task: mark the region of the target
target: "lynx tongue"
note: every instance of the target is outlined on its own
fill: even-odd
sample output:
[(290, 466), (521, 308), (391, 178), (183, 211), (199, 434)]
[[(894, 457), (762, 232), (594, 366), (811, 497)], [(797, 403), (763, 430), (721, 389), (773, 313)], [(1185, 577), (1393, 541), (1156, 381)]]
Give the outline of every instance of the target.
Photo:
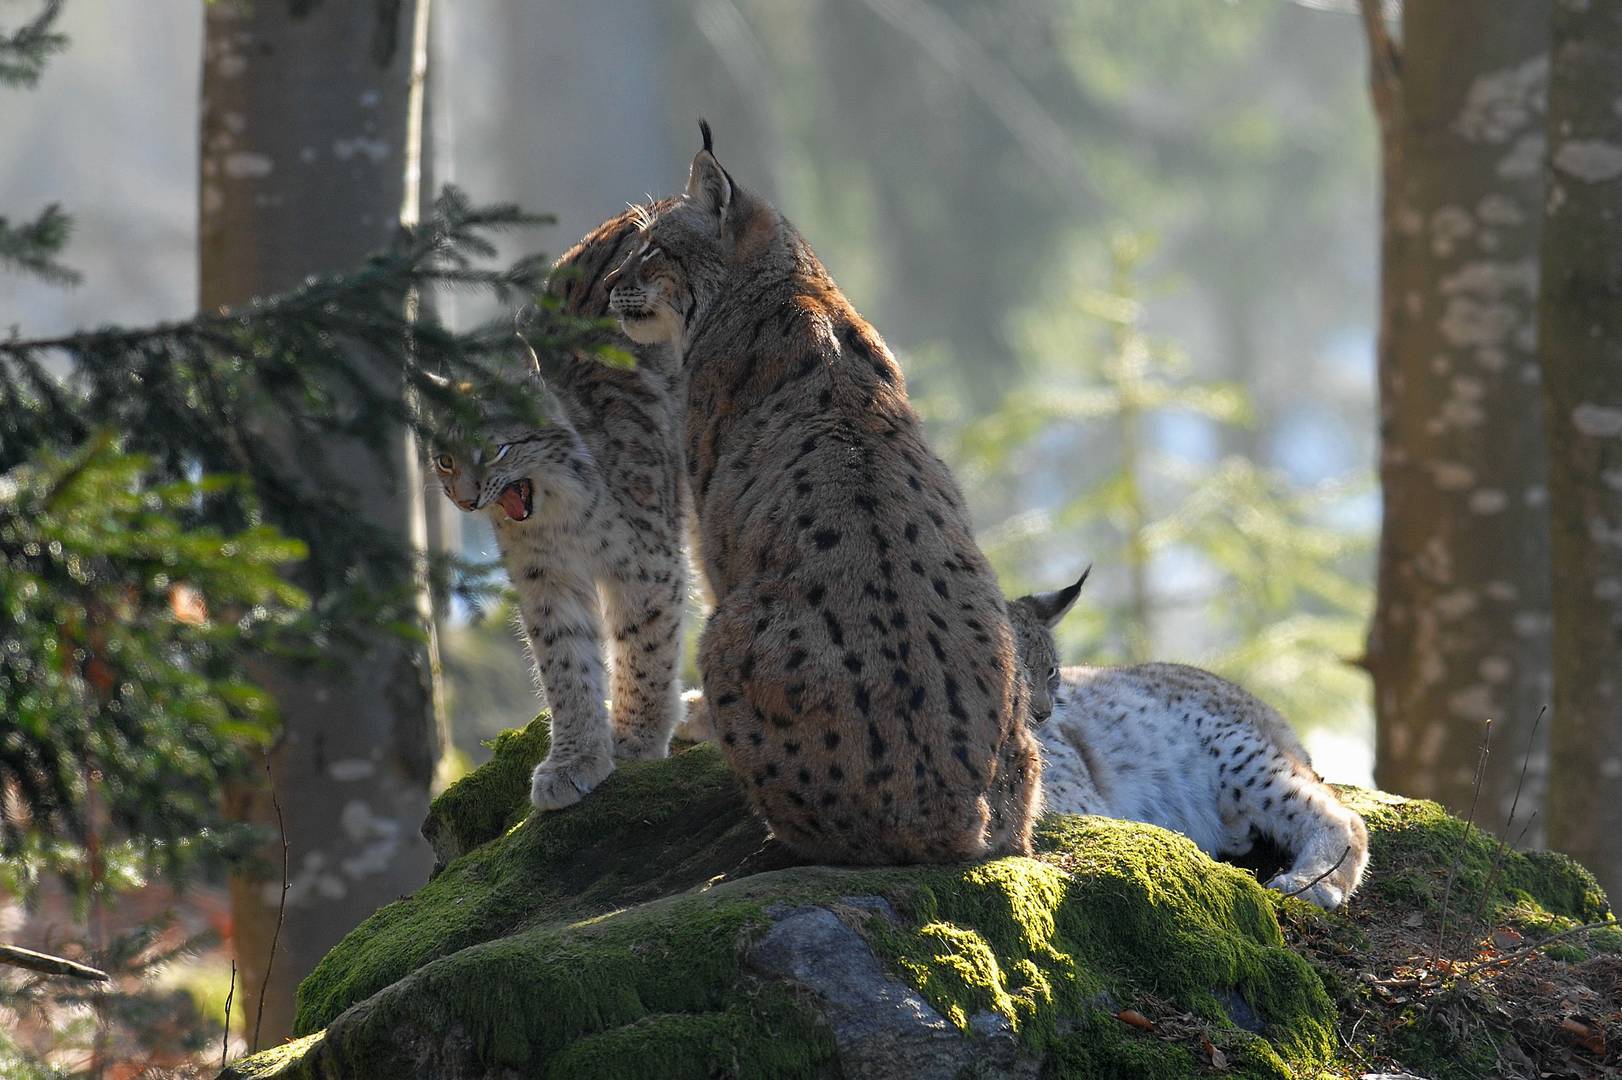
[(531, 515), (532, 484), (525, 478), (508, 485), (500, 494), (497, 501), (510, 519), (516, 521), (523, 521)]

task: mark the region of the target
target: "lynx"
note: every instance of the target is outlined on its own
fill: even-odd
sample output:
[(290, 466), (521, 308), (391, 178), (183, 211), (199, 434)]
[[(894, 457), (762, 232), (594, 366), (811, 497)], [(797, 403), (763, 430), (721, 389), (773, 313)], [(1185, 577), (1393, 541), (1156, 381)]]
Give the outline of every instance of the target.
[(1041, 769), (1005, 602), (971, 533), (961, 494), (946, 467), (927, 447), (898, 366), (878, 334), (854, 310), (799, 233), (764, 200), (737, 184), (714, 157), (708, 126), (703, 124), (704, 147), (693, 160), (685, 197), (649, 211), (633, 251), (612, 277), (611, 307), (632, 340), (677, 347), (687, 380), (687, 474), (698, 521), (700, 562), (715, 603), (698, 651), (705, 700), (723, 751), (778, 838), (804, 857), (851, 863), (943, 862), (1028, 851)]
[(1032, 690), (1031, 719), (1038, 727), (1044, 758), (1044, 809), (1050, 812), (1103, 815), (1152, 823), (1185, 834), (1211, 856), (1242, 856), (1262, 837), (1287, 851), (1294, 864), (1267, 883), (1269, 888), (1299, 896), (1326, 909), (1338, 908), (1358, 886), (1368, 859), (1367, 833), (1361, 817), (1344, 806), (1312, 768), (1309, 757), (1282, 716), (1242, 688), (1209, 672), (1179, 664), (1148, 663), (1122, 667), (1058, 667), (1052, 630), (1073, 605), (1087, 576), (1061, 591), (1020, 597), (1009, 604), (1013, 625)]
[[(587, 357), (560, 357), (530, 373), (547, 422), (541, 427), (526, 426), (487, 406), (482, 427), (431, 451), (431, 462), (449, 498), (461, 509), (488, 516), (519, 601), (519, 614), (552, 715), (551, 753), (533, 772), (531, 801), (541, 811), (575, 804), (612, 772), (616, 760), (663, 757), (681, 710), (677, 673), (687, 563), (682, 549), (681, 403), (674, 357), (667, 348), (639, 346), (635, 369), (616, 368)], [(637, 233), (638, 216), (628, 212), (603, 224), (559, 260), (548, 286), (569, 313), (598, 317), (607, 314), (606, 272), (620, 262)], [(612, 659), (611, 706), (605, 708), (603, 646), (605, 620)]]

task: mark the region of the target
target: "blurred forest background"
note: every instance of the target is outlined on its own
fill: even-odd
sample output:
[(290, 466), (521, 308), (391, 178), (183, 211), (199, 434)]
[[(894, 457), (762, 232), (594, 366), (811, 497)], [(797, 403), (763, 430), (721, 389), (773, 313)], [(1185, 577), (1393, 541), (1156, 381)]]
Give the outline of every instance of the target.
[[(1062, 631), (1068, 660), (1161, 657), (1204, 663), (1254, 686), (1312, 734), (1325, 775), (1350, 782), (1370, 779), (1372, 732), (1366, 679), (1353, 668), (1368, 615), (1377, 506), (1372, 483), (1376, 161), (1358, 21), (1289, 2), (949, 6), (918, 1), (791, 4), (706, 0), (690, 4), (438, 6), (429, 74), (430, 175), (489, 202), (510, 200), (557, 218), (556, 226), (503, 239), (504, 255), (538, 248), (555, 255), (618, 207), (681, 187), (701, 111), (712, 121), (730, 170), (785, 208), (901, 358), (933, 438), (966, 485), (983, 539), (1009, 590), (1059, 586), (1095, 562), (1085, 603)], [(3, 168), (9, 210), (62, 201), (75, 215), (71, 261), (88, 273), (74, 290), (8, 276), (6, 309), (26, 336), (186, 316), (197, 297), (198, 5), (172, 0), (126, 10), (67, 5), (62, 26), (73, 42), (33, 92), (0, 99), (0, 138), (29, 150)], [(481, 761), (481, 742), (534, 708), (519, 641), (499, 612), (473, 624), (457, 609), (444, 642), (452, 733), (459, 751)], [(471, 554), (495, 555), (492, 539), (436, 495), (428, 504)], [(453, 323), (489, 316), (476, 299), (442, 299)]]
[[(1241, 681), (1292, 719), (1329, 780), (1369, 784), (1375, 777), (1374, 699), (1368, 673), (1394, 646), (1367, 654), (1381, 520), (1376, 334), (1395, 308), (1380, 286), (1381, 235), (1392, 258), (1392, 110), (1386, 109), (1386, 204), (1365, 17), (1342, 0), (1079, 0), (978, 4), (963, 0), (613, 0), (607, 3), (333, 4), (146, 2), (62, 5), (54, 27), (67, 42), (24, 86), (0, 89), (0, 211), (23, 223), (58, 202), (72, 215), (71, 241), (51, 255), (81, 276), (72, 288), (8, 250), (0, 261), (0, 312), (14, 340), (182, 319), (350, 269), (421, 217), (451, 237), (384, 266), (399, 291), (364, 295), (368, 320), (321, 324), (354, 297), (296, 296), (283, 307), (299, 349), (336, 357), (335, 337), (367, 338), (423, 304), (421, 349), (451, 364), (496, 353), (489, 336), (536, 281), (533, 252), (554, 256), (624, 204), (679, 190), (703, 114), (731, 172), (785, 209), (898, 355), (934, 443), (965, 486), (982, 541), (1009, 592), (1058, 587), (1095, 565), (1079, 610), (1060, 631), (1066, 661), (1187, 660)], [(235, 751), (219, 750), (229, 818), (262, 828), (192, 867), (133, 843), (122, 863), (96, 854), (123, 822), (88, 749), (75, 798), (91, 809), (60, 844), (41, 844), (27, 812), (11, 812), (0, 933), (119, 966), (150, 999), (109, 1021), (104, 990), (30, 1012), (48, 993), (39, 981), (7, 990), (24, 1047), (71, 1074), (119, 1075), (117, 1060), (175, 1069), (218, 1043), (228, 988), (237, 992), (230, 1046), (241, 1049), (267, 1001), (266, 1043), (287, 1033), (295, 978), (360, 916), (423, 879), (429, 858), (415, 831), (428, 791), (486, 757), (483, 740), (535, 714), (533, 684), (499, 595), (419, 580), (432, 607), (392, 604), (331, 521), (281, 506), (277, 465), (210, 457), (232, 434), (230, 410), (190, 425), (196, 386), (146, 429), (117, 401), (145, 395), (169, 357), (226, 372), (233, 349), (271, 365), (281, 340), (248, 315), (230, 340), (191, 331), (65, 346), (71, 363), (109, 372), (153, 363), (134, 384), (95, 383), (83, 451), (39, 457), (49, 423), (0, 429), (0, 462), (16, 519), (34, 490), (47, 528), (74, 476), (97, 477), (103, 511), (148, 468), (174, 485), (247, 470), (267, 507), (203, 516), (252, 570), (308, 551), (292, 594), (198, 547), (190, 573), (269, 627), (319, 626), (366, 677), (308, 676), (290, 659), (265, 660), (264, 641), (212, 643), (216, 694), (241, 695), (243, 717), (261, 708), (229, 675), (243, 665), (281, 706), (285, 733), (241, 720), (272, 751), (292, 860), (286, 939), (279, 938), (275, 793)], [(1510, 679), (1490, 655), (1453, 683), (1426, 752), (1382, 729), (1381, 783), (1464, 807), (1486, 717), (1512, 722), (1518, 741), (1495, 756), (1488, 803), (1505, 809), (1524, 758), (1539, 800), (1548, 758), (1528, 726), (1550, 690), (1546, 659), (1513, 701), (1471, 688)], [(1532, 57), (1433, 53), (1436, 74), (1502, 155), (1528, 154), (1541, 176), (1543, 101), (1547, 40), (1523, 17), (1499, 43)], [(363, 497), (367, 527), (473, 563), (496, 555), (489, 533), (425, 485), (399, 439), (396, 462)], [(1514, 232), (1540, 205), (1524, 191), (1477, 191), (1466, 218), (1422, 216), (1418, 234), (1459, 247)], [(321, 427), (251, 428), (253, 438), (287, 449), (332, 433), (376, 447), (389, 438), (320, 403)], [(450, 182), (477, 205), (512, 203), (556, 220), (482, 241), (486, 220), (431, 193)], [(425, 617), (433, 632), (404, 645), (338, 633), (361, 593), (374, 627)], [(1516, 630), (1548, 651), (1547, 597), (1496, 596), (1524, 617)], [(438, 260), (447, 249), (479, 256), (490, 277), (467, 283)], [(258, 846), (262, 870), (223, 887), (228, 860)], [(352, 476), (364, 452), (330, 442), (338, 476)], [(8, 32), (43, 6), (8, 0), (0, 8)], [(172, 488), (175, 506), (197, 508), (216, 494)], [(167, 590), (155, 601), (184, 625), (186, 605)], [(1518, 319), (1536, 329), (1535, 292), (1525, 288)], [(1436, 412), (1482, 398), (1465, 382)], [(283, 968), (258, 992), (272, 950)]]

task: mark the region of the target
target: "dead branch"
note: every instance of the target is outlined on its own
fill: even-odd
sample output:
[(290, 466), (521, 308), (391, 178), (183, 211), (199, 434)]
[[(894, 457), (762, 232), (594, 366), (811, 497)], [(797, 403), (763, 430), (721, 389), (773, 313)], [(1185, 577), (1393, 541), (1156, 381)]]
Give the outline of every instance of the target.
[(63, 976), (98, 982), (110, 980), (110, 976), (104, 971), (63, 958), (12, 945), (0, 945), (0, 964), (23, 968), (47, 975)]
[(237, 970), (235, 960), (232, 958), (230, 983), (224, 1007), (221, 1062), (221, 1070), (225, 1068), (228, 1052), (231, 1011), (234, 995)]
[(1487, 969), (1513, 963), (1527, 958), (1546, 946), (1568, 937), (1598, 929), (1619, 927), (1618, 922), (1612, 919), (1573, 926), (1533, 942), (1522, 945), (1493, 957), (1456, 968), (1452, 973), (1457, 978), (1466, 977)]
[(264, 1001), (274, 964), (274, 960), (285, 916), (286, 898), (290, 887), (289, 870), (289, 847), (285, 825), (270, 765), (267, 760), (266, 771), (270, 787), (271, 798), (277, 821), (282, 850), (282, 866), (281, 891), (276, 924), (261, 983), (256, 1011), (256, 1016), (250, 1053), (258, 1051)]

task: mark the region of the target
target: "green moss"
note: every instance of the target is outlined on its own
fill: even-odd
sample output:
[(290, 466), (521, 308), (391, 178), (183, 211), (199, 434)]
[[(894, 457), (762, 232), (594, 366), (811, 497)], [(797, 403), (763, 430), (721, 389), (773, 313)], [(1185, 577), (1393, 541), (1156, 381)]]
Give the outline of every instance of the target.
[[(833, 1043), (810, 1011), (740, 968), (747, 942), (767, 927), (769, 904), (823, 903), (860, 927), (879, 955), (961, 1029), (983, 1011), (1005, 1016), (1029, 1051), (1076, 1056), (1075, 1035), (1105, 994), (1126, 1002), (1141, 993), (1205, 1018), (1230, 1051), (1234, 1076), (1274, 1076), (1327, 1061), (1332, 1007), (1309, 967), (1283, 947), (1269, 898), (1246, 873), (1208, 860), (1186, 840), (1153, 827), (1098, 819), (1060, 818), (1043, 826), (1040, 859), (1008, 859), (968, 866), (882, 869), (791, 868), (729, 880), (766, 839), (714, 746), (697, 746), (668, 760), (627, 765), (575, 808), (509, 823), (513, 807), (527, 806), (527, 768), (545, 752), (543, 723), (497, 744), (497, 758), (448, 791), (435, 806), (436, 818), (476, 845), (413, 896), (377, 912), (336, 947), (299, 989), (298, 1031), (326, 1033), (286, 1076), (365, 1075), (430, 1051), (400, 1045), (399, 1031), (457, 1032), (477, 1061), (555, 1076), (646, 1075), (649, 1060), (666, 1076), (729, 1074), (731, 1061), (758, 1063), (759, 1075), (812, 1077), (831, 1067)], [(1118, 1032), (1143, 1060), (1191, 1062), (1186, 1049)], [(1267, 1025), (1262, 1039), (1234, 1028), (1226, 1003), (1241, 998)], [(841, 897), (878, 895), (889, 899), (900, 920), (841, 904)]]
[(835, 1050), (829, 1034), (786, 989), (769, 985), (752, 996), (742, 994), (723, 1011), (704, 1014), (666, 1014), (573, 1041), (548, 1064), (549, 1077), (590, 1077), (602, 1080), (640, 1080), (653, 1076), (712, 1077), (729, 1065), (736, 1072), (741, 1062), (749, 1062), (748, 1075), (765, 1079), (837, 1075), (833, 1065)]
[[(1569, 857), (1553, 852), (1502, 852), (1497, 838), (1450, 815), (1435, 802), (1403, 799), (1375, 791), (1341, 787), (1341, 798), (1362, 816), (1378, 843), (1372, 844), (1367, 882), (1357, 902), (1421, 912), (1428, 920), (1439, 920), (1443, 902), (1447, 898), (1450, 927), (1481, 910), (1482, 917), (1499, 921), (1511, 907), (1527, 905), (1583, 922), (1604, 918), (1610, 907), (1594, 876)], [(1451, 894), (1446, 889), (1450, 870), (1455, 874)], [(1491, 880), (1491, 895), (1483, 895)]]
[(1622, 955), (1622, 927), (1612, 926), (1597, 929), (1588, 933), (1587, 940), (1590, 945), (1596, 952), (1612, 955)]
[[(1448, 956), (1474, 957), (1474, 942), (1491, 927), (1512, 926), (1526, 933), (1528, 940), (1606, 916), (1608, 902), (1591, 874), (1571, 859), (1553, 852), (1505, 852), (1494, 837), (1449, 815), (1438, 804), (1354, 788), (1340, 788), (1341, 798), (1364, 817), (1371, 836), (1371, 858), (1364, 886), (1352, 903), (1353, 917), (1292, 910), (1292, 922), (1328, 949), (1319, 955), (1365, 956), (1370, 943), (1356, 921), (1385, 930), (1401, 926), (1403, 936), (1385, 944), (1387, 964), (1405, 962), (1410, 956), (1427, 954), (1440, 939)], [(1450, 1007), (1451, 997), (1425, 999), (1425, 1003), (1397, 1009), (1373, 1000), (1355, 971), (1328, 961), (1317, 968), (1342, 1014), (1358, 1018), (1371, 1010), (1384, 1017), (1379, 1029), (1377, 1052), (1416, 1073), (1443, 1080), (1499, 1074), (1501, 1061), (1520, 1055), (1508, 1024), (1483, 1021), (1471, 1007)], [(1560, 944), (1547, 950), (1555, 959), (1582, 959), (1593, 942), (1574, 938), (1575, 951), (1563, 955)], [(1446, 934), (1442, 933), (1445, 896)]]
[(549, 714), (544, 712), (524, 728), (506, 730), (484, 744), (494, 752), (491, 760), (449, 786), (432, 804), (420, 831), (434, 850), (439, 868), (503, 834), (527, 814), (531, 772), (548, 753), (550, 730)]
[(1056, 1041), (1047, 1058), (1042, 1074), (1043, 1079), (1110, 1077), (1120, 1080), (1184, 1080), (1201, 1075), (1201, 1070), (1193, 1053), (1187, 1047), (1163, 1041), (1125, 1025), (1108, 1013), (1092, 1009), (1078, 1017)]
[(221, 1073), (219, 1080), (312, 1080), (320, 1074), (312, 1070), (312, 1061), (324, 1042), (324, 1035), (316, 1034), (292, 1041), (234, 1062)]
[[(340, 942), (302, 983), (298, 991), (295, 1031), (303, 1034), (326, 1026), (343, 1010), (436, 959), (529, 927), (569, 922), (687, 889), (735, 866), (764, 843), (766, 831), (748, 809), (717, 750), (706, 743), (667, 760), (624, 764), (587, 799), (565, 810), (527, 818), (493, 843), (484, 844), (450, 865), (414, 895), (381, 909)], [(498, 763), (492, 761), (463, 780), (464, 785)]]
[(749, 1075), (810, 1078), (832, 1074), (834, 1047), (817, 1018), (781, 987), (755, 985), (742, 971), (742, 945), (769, 922), (760, 904), (745, 895), (717, 899), (689, 894), (566, 925), (526, 930), (461, 950), (428, 964), (346, 1012), (304, 1046), (296, 1060), (271, 1071), (256, 1060), (241, 1076), (281, 1080), (440, 1074), (470, 1057), (491, 1071), (562, 1078), (662, 1076), (678, 1080), (736, 1074), (738, 1061), (750, 1061)]
[[(1039, 855), (970, 865), (875, 869), (797, 867), (754, 873), (766, 835), (715, 747), (701, 744), (670, 759), (623, 766), (583, 803), (563, 811), (526, 817), (528, 772), (547, 747), (544, 719), (496, 741), (496, 757), (436, 800), (431, 827), (467, 849), (418, 893), (376, 913), (338, 945), (299, 989), (297, 1025), (309, 1039), (238, 1065), (238, 1076), (283, 1080), (450, 1072), (453, 1061), (563, 1080), (579, 1077), (823, 1076), (837, 1072), (832, 1036), (806, 1000), (749, 972), (748, 944), (767, 929), (772, 905), (821, 904), (857, 928), (884, 962), (954, 1024), (968, 1032), (979, 1013), (1003, 1016), (1046, 1077), (1191, 1077), (1209, 1072), (1185, 1037), (1138, 1031), (1113, 1016), (1128, 1004), (1155, 1016), (1191, 1016), (1229, 1059), (1225, 1076), (1278, 1078), (1314, 1074), (1333, 1064), (1335, 1007), (1315, 969), (1285, 946), (1276, 915), (1307, 918), (1303, 904), (1262, 890), (1247, 872), (1207, 859), (1186, 839), (1150, 826), (1095, 818), (1049, 818), (1039, 831)], [(1411, 906), (1434, 919), (1462, 826), (1432, 805), (1350, 790), (1343, 794), (1368, 819), (1375, 850), (1365, 904)], [(1558, 856), (1510, 854), (1497, 874), (1489, 907), (1564, 920), (1592, 917), (1605, 903), (1590, 875)], [(1473, 912), (1497, 854), (1496, 844), (1479, 835), (1467, 840), (1450, 904)], [(1417, 1020), (1401, 1034), (1414, 1056), (1447, 1043)], [(1313, 914), (1357, 948), (1352, 920)], [(844, 897), (885, 897), (895, 917)], [(1446, 1047), (1457, 1060), (1477, 1060), (1484, 1048)], [(1343, 1004), (1359, 991), (1330, 983)]]

